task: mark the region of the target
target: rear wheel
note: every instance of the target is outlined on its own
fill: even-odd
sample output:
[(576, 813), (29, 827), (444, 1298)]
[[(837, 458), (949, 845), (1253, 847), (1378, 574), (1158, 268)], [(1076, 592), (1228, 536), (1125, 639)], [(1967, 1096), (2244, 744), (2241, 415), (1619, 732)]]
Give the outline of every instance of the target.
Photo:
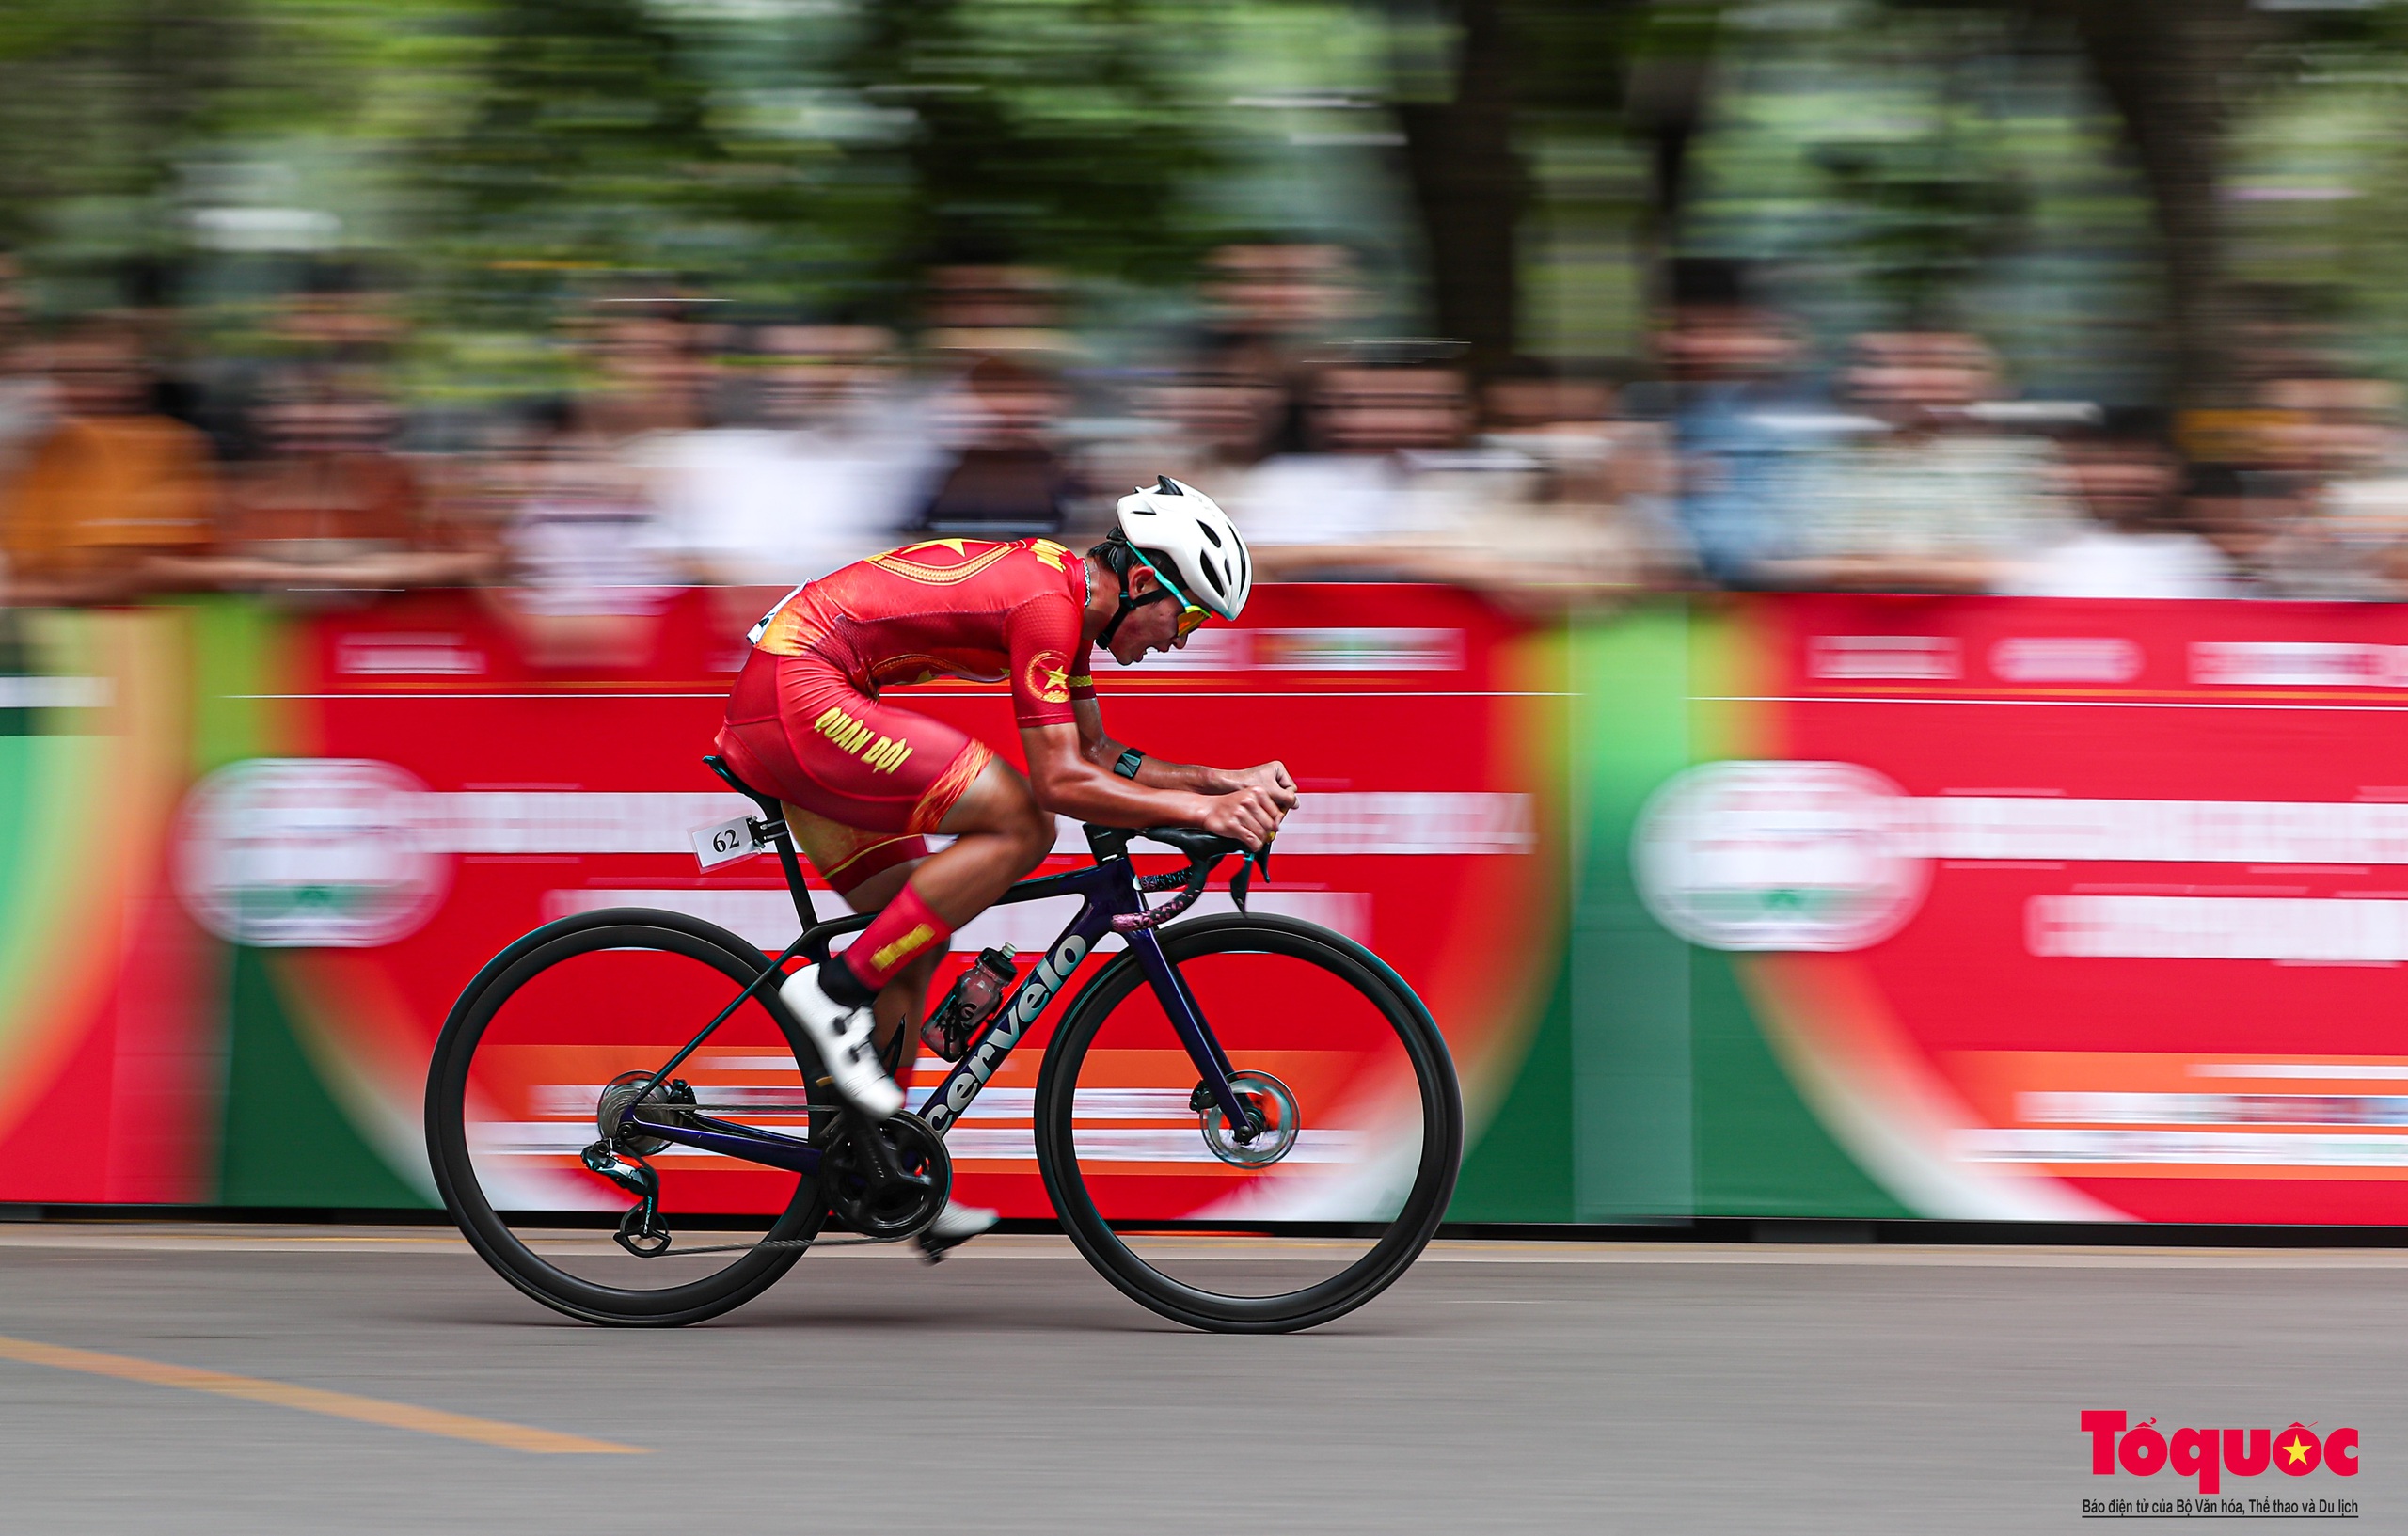
[[(445, 1204), (479, 1255), (520, 1291), (562, 1313), (596, 1323), (669, 1327), (722, 1314), (765, 1291), (794, 1265), (827, 1214), (820, 1176), (778, 1170), (642, 1136), (620, 1145), (623, 1164), (640, 1156), (657, 1172), (669, 1248), (647, 1258), (614, 1242), (613, 1225), (636, 1196), (586, 1166), (579, 1154), (601, 1138), (606, 1101), (627, 1095), (770, 964), (759, 950), (728, 931), (679, 913), (621, 908), (574, 916), (532, 931), (495, 958), (462, 993), (438, 1040), (429, 1074), (426, 1113), (429, 1155)], [(800, 1136), (834, 1124), (834, 1109), (810, 1045), (775, 998), (773, 983), (747, 1001), (676, 1072), (670, 1096), (711, 1116)]]
[(1444, 1040), (1411, 990), (1363, 947), (1321, 926), (1277, 916), (1232, 914), (1178, 924), (1162, 931), (1161, 944), (1231, 1062), (1233, 1084), (1254, 1107), (1263, 1129), (1246, 1138), (1200, 1090), (1196, 1071), (1133, 955), (1122, 955), (1074, 999), (1044, 1060), (1035, 1104), (1037, 1157), (1060, 1219), (1081, 1252), (1123, 1292), (1164, 1316), (1197, 1328), (1232, 1332), (1282, 1332), (1324, 1323), (1371, 1300), (1403, 1273), (1434, 1234), (1454, 1185), (1463, 1134), (1458, 1089)]

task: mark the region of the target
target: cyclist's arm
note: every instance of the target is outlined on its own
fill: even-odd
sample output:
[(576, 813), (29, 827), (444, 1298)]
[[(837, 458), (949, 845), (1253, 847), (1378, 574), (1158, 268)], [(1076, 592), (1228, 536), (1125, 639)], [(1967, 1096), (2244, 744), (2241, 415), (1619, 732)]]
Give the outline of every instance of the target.
[[(1246, 769), (1228, 769), (1173, 762), (1145, 754), (1133, 781), (1140, 786), (1184, 791), (1206, 795), (1225, 795), (1248, 786), (1270, 791), (1282, 809), (1293, 809), (1297, 792), (1283, 765), (1275, 761)], [(1103, 726), (1100, 706), (1092, 698), (1074, 700), (1072, 707), (1079, 734), (1081, 754), (1091, 764), (1110, 771), (1128, 745), (1111, 736)]]
[(1135, 827), (1168, 825), (1197, 826), (1258, 847), (1275, 832), (1284, 811), (1269, 791), (1246, 785), (1224, 793), (1147, 783), (1144, 769), (1136, 781), (1122, 778), (1086, 753), (1080, 722), (1024, 726), (1021, 731), (1032, 785), (1040, 807), (1049, 812), (1106, 826)]

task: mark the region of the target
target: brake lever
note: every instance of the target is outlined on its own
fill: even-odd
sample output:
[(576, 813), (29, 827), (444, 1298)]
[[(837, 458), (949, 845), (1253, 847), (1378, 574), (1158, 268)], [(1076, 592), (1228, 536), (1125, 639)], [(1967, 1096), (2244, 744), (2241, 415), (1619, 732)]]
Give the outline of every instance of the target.
[(1229, 889), (1235, 906), (1242, 912), (1246, 911), (1249, 883), (1252, 875), (1258, 866), (1266, 879), (1270, 844), (1267, 840), (1261, 848), (1242, 855), (1240, 868), (1231, 879)]

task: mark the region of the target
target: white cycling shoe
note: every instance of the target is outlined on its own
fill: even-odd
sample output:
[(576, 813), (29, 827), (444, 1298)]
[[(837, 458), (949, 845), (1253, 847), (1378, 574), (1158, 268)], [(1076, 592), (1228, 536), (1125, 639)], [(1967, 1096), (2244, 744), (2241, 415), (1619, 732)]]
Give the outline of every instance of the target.
[(969, 1206), (948, 1198), (943, 1209), (933, 1222), (918, 1235), (916, 1241), (924, 1258), (930, 1263), (940, 1262), (947, 1251), (990, 1229), (1000, 1218), (998, 1212), (991, 1209)]
[(902, 1109), (905, 1095), (880, 1062), (874, 1041), (874, 1021), (871, 1007), (849, 1007), (829, 997), (820, 985), (818, 966), (797, 973), (782, 984), (779, 996), (813, 1042), (839, 1095), (872, 1122), (882, 1121)]

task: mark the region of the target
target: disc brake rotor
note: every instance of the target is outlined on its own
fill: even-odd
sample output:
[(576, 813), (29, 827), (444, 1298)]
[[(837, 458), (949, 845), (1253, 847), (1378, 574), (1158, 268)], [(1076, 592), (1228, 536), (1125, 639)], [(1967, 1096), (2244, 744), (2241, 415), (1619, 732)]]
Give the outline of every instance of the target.
[(1241, 1140), (1218, 1104), (1208, 1100), (1198, 1114), (1202, 1139), (1215, 1157), (1228, 1164), (1250, 1168), (1278, 1163), (1292, 1149), (1301, 1128), (1300, 1107), (1291, 1089), (1269, 1073), (1250, 1070), (1230, 1074), (1230, 1085), (1252, 1108), (1261, 1127), (1250, 1139)]

